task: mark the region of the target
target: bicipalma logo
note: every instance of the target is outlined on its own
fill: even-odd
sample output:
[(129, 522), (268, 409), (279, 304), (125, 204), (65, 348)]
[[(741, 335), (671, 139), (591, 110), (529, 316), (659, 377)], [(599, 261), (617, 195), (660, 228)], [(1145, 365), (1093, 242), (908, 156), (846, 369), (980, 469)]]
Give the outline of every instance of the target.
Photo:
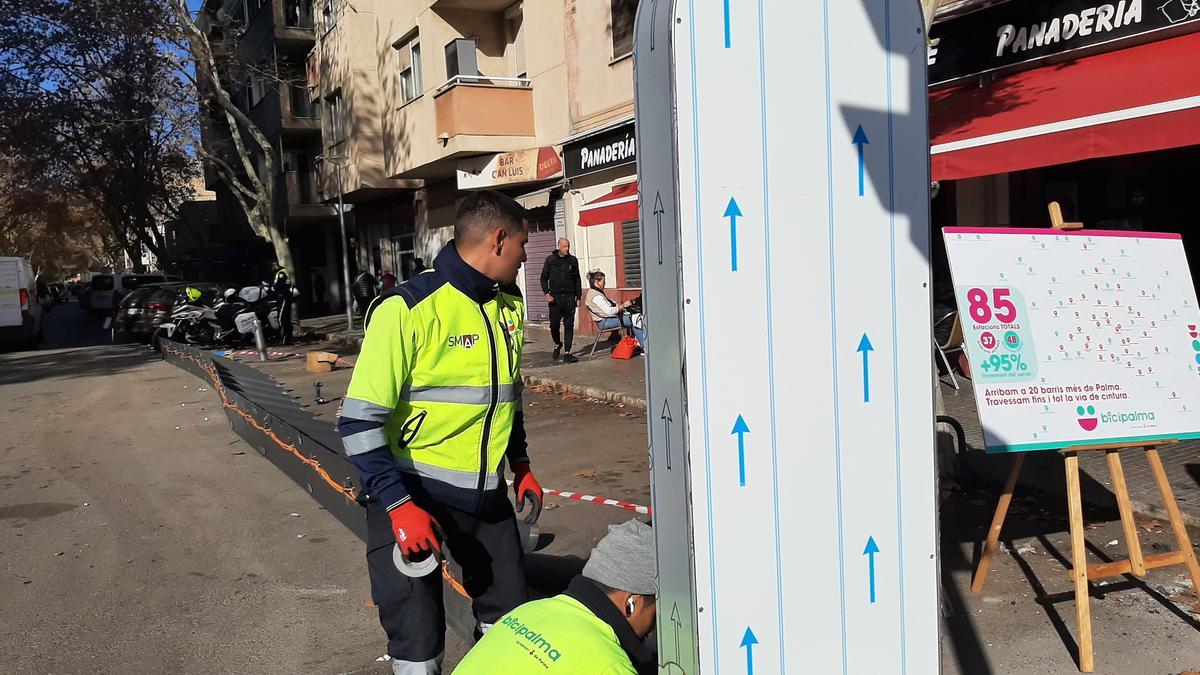
[(1151, 411), (1143, 412), (1132, 412), (1105, 412), (1101, 414), (1100, 421), (1106, 424), (1130, 424), (1142, 422), (1151, 422), (1155, 420), (1155, 413)]
[(515, 615), (511, 615), (502, 620), (501, 625), (513, 630), (516, 636), (529, 642), (535, 651), (540, 651), (552, 661), (556, 662), (562, 656), (558, 650), (553, 648), (552, 644), (543, 637), (541, 633), (530, 628), (524, 624)]
[(1078, 417), (1077, 421), (1080, 427), (1087, 431), (1094, 431), (1098, 425), (1098, 420), (1095, 416), (1095, 408), (1089, 405), (1085, 408), (1084, 406), (1078, 406), (1076, 410)]
[(1090, 406), (1078, 406), (1076, 410), (1078, 417), (1077, 422), (1082, 429), (1091, 432), (1098, 428), (1098, 424), (1115, 424), (1126, 425), (1153, 422), (1157, 419), (1154, 411), (1103, 412), (1097, 417), (1095, 407)]
[(461, 335), (456, 335), (448, 337), (448, 347), (452, 348), (460, 346), (466, 349), (471, 349), (480, 338), (480, 334), (465, 334)]

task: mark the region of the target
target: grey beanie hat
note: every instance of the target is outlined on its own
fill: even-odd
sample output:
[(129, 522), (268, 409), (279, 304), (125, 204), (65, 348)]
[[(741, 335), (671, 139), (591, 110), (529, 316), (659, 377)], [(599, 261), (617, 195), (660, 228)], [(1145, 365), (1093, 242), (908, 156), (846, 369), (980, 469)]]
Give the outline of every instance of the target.
[(654, 595), (657, 591), (656, 551), (653, 530), (649, 525), (634, 519), (618, 525), (610, 525), (608, 534), (597, 544), (583, 570), (583, 576), (614, 589), (642, 595)]

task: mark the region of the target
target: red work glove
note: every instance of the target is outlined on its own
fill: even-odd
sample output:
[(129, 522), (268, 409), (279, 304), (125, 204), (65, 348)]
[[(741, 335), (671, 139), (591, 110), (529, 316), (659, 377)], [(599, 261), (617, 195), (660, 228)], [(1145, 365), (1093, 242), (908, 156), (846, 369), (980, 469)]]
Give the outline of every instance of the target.
[(395, 538), (403, 553), (410, 556), (422, 551), (436, 550), (440, 553), (441, 549), (434, 527), (441, 527), (432, 516), (412, 502), (409, 501), (388, 512)]
[(542, 488), (532, 472), (528, 461), (523, 461), (515, 464), (513, 468), (514, 474), (514, 480), (513, 484), (516, 498), (516, 511), (520, 514), (524, 509), (525, 499), (527, 495), (532, 499), (533, 514), (539, 514), (542, 508), (543, 496), (544, 494)]

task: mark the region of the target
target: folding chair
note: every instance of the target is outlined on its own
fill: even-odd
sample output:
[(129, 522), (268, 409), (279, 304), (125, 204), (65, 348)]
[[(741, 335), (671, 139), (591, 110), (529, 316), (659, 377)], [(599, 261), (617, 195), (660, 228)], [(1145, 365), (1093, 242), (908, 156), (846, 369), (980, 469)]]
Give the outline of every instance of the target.
[(597, 315), (589, 306), (589, 313), (597, 331), (589, 357), (590, 359), (594, 354), (602, 337), (607, 334), (607, 339), (611, 339), (614, 333), (618, 334), (625, 328), (620, 323), (618, 314), (618, 325), (613, 328), (600, 328), (599, 322), (607, 318), (615, 318), (613, 317), (604, 317)]
[(964, 335), (957, 311), (947, 315), (935, 323), (935, 327), (946, 321), (953, 321), (949, 336), (944, 344), (938, 344), (934, 338), (935, 346), (951, 378), (952, 384), (956, 390), (960, 389), (951, 364), (948, 358), (948, 353), (960, 352), (965, 355), (964, 344)]

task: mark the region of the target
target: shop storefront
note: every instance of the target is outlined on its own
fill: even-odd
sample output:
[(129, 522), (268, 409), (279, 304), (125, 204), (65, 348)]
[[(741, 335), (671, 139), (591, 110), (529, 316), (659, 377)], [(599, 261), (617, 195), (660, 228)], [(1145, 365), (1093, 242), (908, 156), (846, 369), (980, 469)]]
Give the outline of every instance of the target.
[(412, 277), (417, 256), (415, 251), (416, 227), (412, 198), (411, 194), (406, 193), (356, 205), (353, 212), (357, 246), (357, 270), (368, 270), (378, 279), (385, 273), (391, 273), (402, 281)]
[(1094, 229), (1139, 229), (1181, 232), (1190, 254), (1197, 247), (1191, 185), (1200, 170), (1200, 30), (1200, 5), (1194, 2), (1062, 0), (1011, 0), (933, 24), (929, 59), (931, 172), (935, 185), (932, 214), (935, 230), (948, 225), (1049, 226), (1048, 202), (1060, 202), (1066, 219)]
[[(641, 295), (640, 229), (636, 167), (636, 145), (633, 119), (629, 119), (575, 136), (565, 141), (563, 154), (565, 174), (570, 186), (565, 211), (567, 227), (563, 234), (571, 240), (583, 274), (592, 271), (602, 271), (608, 280), (608, 295), (618, 301)], [(586, 333), (593, 329), (585, 312), (580, 312), (579, 329)]]
[(543, 147), (471, 158), (460, 161), (457, 167), (457, 187), (459, 191), (486, 189), (499, 190), (517, 199), (527, 210), (529, 225), (529, 241), (526, 247), (527, 260), (517, 281), (525, 294), (527, 319), (531, 321), (547, 321), (548, 307), (540, 288), (540, 276), (543, 262), (554, 249), (564, 221), (565, 205), (563, 199), (563, 162), (558, 147)]

